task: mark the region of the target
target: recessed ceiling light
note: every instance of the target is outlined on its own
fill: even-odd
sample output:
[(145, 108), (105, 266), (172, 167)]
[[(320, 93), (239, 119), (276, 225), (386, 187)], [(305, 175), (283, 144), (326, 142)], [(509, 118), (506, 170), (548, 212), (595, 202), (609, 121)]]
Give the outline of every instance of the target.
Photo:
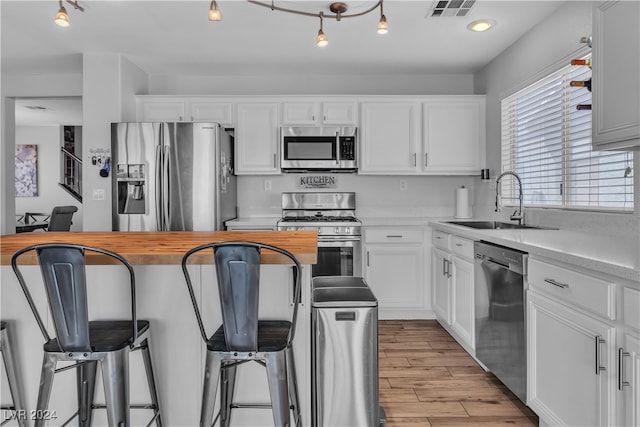
[(483, 32), (488, 30), (494, 26), (496, 25), (495, 21), (486, 19), (481, 19), (471, 22), (467, 27), (468, 29), (472, 31), (479, 32)]

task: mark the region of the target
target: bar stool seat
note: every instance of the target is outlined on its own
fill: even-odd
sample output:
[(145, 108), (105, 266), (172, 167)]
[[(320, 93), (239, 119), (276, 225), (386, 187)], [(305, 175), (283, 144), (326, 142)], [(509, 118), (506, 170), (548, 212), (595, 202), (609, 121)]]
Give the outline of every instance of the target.
[[(275, 425), (279, 427), (291, 426), (290, 411), (293, 411), (295, 426), (301, 426), (301, 420), (292, 341), (294, 336), (298, 305), (300, 298), (300, 277), (301, 267), (294, 255), (278, 247), (251, 242), (225, 242), (201, 245), (190, 250), (183, 257), (182, 266), (201, 334), (207, 348), (200, 423), (201, 427), (210, 427), (219, 417), (221, 427), (230, 426), (231, 410), (238, 408), (258, 408), (271, 407)], [(277, 252), (289, 258), (294, 267), (293, 311), (290, 320), (258, 320), (259, 307), (260, 251), (263, 249)], [(213, 250), (223, 323), (212, 336), (207, 335), (187, 267), (188, 260), (192, 255), (207, 249)], [(239, 365), (255, 361), (266, 368), (271, 404), (234, 403), (236, 371)], [(219, 384), (220, 388), (220, 412), (214, 421), (214, 407)]]
[[(120, 350), (129, 345), (132, 341), (132, 330), (130, 321), (117, 320), (89, 321), (89, 334), (92, 352), (110, 352)], [(47, 352), (61, 352), (62, 350), (56, 337), (45, 343), (43, 348)], [(142, 337), (149, 328), (149, 322), (145, 320), (137, 320), (138, 337)]]
[[(0, 409), (7, 411), (12, 411), (16, 416), (17, 423), (21, 427), (27, 427), (27, 416), (19, 416), (16, 414), (26, 414), (23, 401), (24, 397), (23, 392), (23, 386), (18, 374), (15, 362), (15, 348), (13, 347), (9, 332), (9, 324), (5, 321), (0, 321), (0, 350), (5, 368), (6, 375), (12, 402), (10, 405), (2, 405)], [(0, 422), (1, 426), (5, 422)]]
[[(130, 408), (140, 408), (154, 411), (149, 426), (155, 421), (156, 427), (163, 427), (150, 350), (150, 321), (137, 319), (135, 276), (132, 266), (121, 256), (113, 252), (90, 246), (58, 243), (31, 245), (16, 252), (12, 258), (12, 266), (45, 340), (43, 347), (44, 353), (36, 411), (46, 411), (48, 407), (55, 374), (70, 369), (76, 369), (78, 411), (61, 425), (65, 425), (77, 416), (79, 427), (90, 427), (93, 409), (106, 408), (108, 422), (111, 427), (127, 427), (131, 425)], [(124, 267), (128, 273), (130, 294), (130, 319), (102, 320), (89, 320), (89, 311), (85, 252), (111, 257), (110, 262)], [(51, 317), (56, 335), (52, 337), (45, 326), (18, 265), (21, 257), (30, 252), (35, 252), (39, 263)], [(135, 350), (141, 350), (151, 403), (131, 406), (129, 394), (129, 354)], [(106, 405), (94, 405), (97, 366), (101, 367)], [(44, 426), (46, 419), (36, 419), (35, 427)], [(75, 362), (62, 367), (57, 369), (58, 362)]]

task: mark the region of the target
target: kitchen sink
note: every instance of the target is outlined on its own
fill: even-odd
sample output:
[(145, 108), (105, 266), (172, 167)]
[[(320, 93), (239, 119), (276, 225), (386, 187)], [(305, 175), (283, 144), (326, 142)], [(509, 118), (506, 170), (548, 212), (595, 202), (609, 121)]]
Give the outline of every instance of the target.
[(516, 223), (511, 223), (495, 221), (448, 221), (447, 223), (478, 229), (556, 229), (554, 228), (537, 226), (527, 225), (520, 225)]

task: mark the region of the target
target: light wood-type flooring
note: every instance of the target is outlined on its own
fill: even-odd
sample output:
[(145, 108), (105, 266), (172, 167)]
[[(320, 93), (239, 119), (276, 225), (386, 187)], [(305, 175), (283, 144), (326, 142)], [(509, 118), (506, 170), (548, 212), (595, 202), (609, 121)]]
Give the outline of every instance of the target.
[(384, 407), (387, 417), (387, 427), (423, 427), (458, 426), (462, 427), (517, 426), (538, 426), (538, 420), (534, 413), (529, 409), (490, 373), (486, 373), (444, 329), (434, 320), (379, 321), (379, 348), (380, 404)]

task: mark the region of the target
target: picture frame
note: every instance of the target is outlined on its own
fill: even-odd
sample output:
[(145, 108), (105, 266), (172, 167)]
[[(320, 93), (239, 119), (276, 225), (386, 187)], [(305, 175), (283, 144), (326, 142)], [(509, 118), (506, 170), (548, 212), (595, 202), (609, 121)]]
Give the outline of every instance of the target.
[(16, 144), (15, 149), (15, 193), (16, 197), (38, 197), (38, 182), (37, 177), (38, 173), (37, 164), (38, 166), (37, 145), (33, 144)]

